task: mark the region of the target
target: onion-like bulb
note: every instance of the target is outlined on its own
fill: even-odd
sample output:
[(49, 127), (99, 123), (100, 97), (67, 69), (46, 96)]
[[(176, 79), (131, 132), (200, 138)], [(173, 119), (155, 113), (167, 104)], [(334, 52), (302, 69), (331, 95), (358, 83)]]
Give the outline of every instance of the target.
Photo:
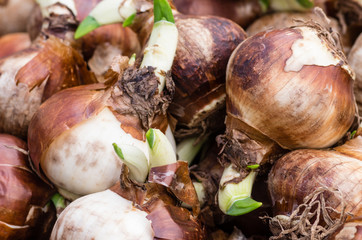
[(113, 60), (117, 55), (121, 55), (130, 57), (134, 54), (139, 55), (141, 52), (141, 47), (137, 35), (129, 28), (124, 28), (121, 23), (112, 24), (101, 27), (86, 35), (80, 39), (82, 42), (82, 47), (81, 47), (84, 58), (87, 60), (90, 70), (95, 73), (99, 82), (104, 80), (106, 73)]
[(103, 239), (122, 239), (126, 240), (141, 239), (154, 239), (154, 233), (151, 225), (151, 221), (147, 219), (147, 213), (139, 209), (130, 201), (121, 197), (111, 190), (108, 190), (91, 194), (78, 199), (74, 201), (63, 210), (56, 222), (50, 238), (51, 240), (64, 239), (70, 240)]
[(209, 134), (224, 128), (225, 102), (225, 75), (227, 62), (232, 52), (246, 37), (244, 30), (236, 24), (231, 21), (224, 18), (211, 16), (195, 16), (176, 14), (175, 20), (180, 33), (179, 42), (177, 47), (176, 54), (172, 69), (172, 77), (175, 82), (176, 90), (174, 98), (170, 106), (169, 111), (177, 121), (176, 137), (181, 138), (188, 136), (200, 136), (200, 134)]
[[(187, 163), (179, 161), (174, 163), (152, 168), (150, 172), (148, 183), (136, 184), (128, 178), (127, 168), (122, 168), (121, 180), (110, 189), (82, 197), (72, 202), (60, 215), (52, 231), (51, 239), (95, 239), (99, 238), (114, 239), (179, 239), (189, 240), (193, 239), (198, 240), (205, 239), (204, 231), (198, 220), (198, 200), (190, 178)], [(188, 204), (193, 207), (192, 213), (185, 208), (179, 206), (181, 202)]]
[[(279, 215), (271, 221), (271, 229), (277, 236), (280, 232), (277, 227), (279, 219), (284, 229), (281, 234), (287, 237), (293, 234), (291, 231), (287, 234), (288, 230), (294, 227), (296, 236), (302, 237), (305, 234), (312, 239), (323, 236), (327, 237), (335, 231), (337, 227), (342, 225), (346, 218), (350, 218), (350, 214), (355, 217), (360, 217), (362, 213), (361, 197), (362, 195), (362, 160), (360, 152), (362, 141), (362, 136), (357, 137), (338, 147), (333, 150), (322, 150), (306, 149), (296, 150), (289, 153), (280, 158), (273, 167), (269, 175), (268, 185), (274, 206), (274, 215)], [(311, 219), (311, 213), (316, 211), (315, 220)], [(303, 230), (298, 226), (304, 226)], [(289, 224), (288, 228), (285, 224)], [(281, 220), (284, 219), (285, 223)]]
[[(258, 34), (241, 43), (233, 53), (229, 61), (227, 72), (228, 122), (233, 123), (248, 134), (254, 133), (261, 137), (267, 137), (286, 149), (307, 148), (322, 148), (331, 146), (343, 136), (351, 125), (354, 117), (355, 111), (354, 97), (352, 89), (354, 77), (354, 73), (347, 63), (344, 55), (329, 39), (322, 36), (321, 28), (306, 26), (263, 32)], [(233, 131), (230, 127), (228, 131)]]
[[(184, 15), (174, 11), (176, 24), (179, 30), (179, 39), (175, 58), (172, 69), (172, 76), (175, 82), (176, 90), (174, 98), (170, 107), (169, 111), (178, 122), (179, 130), (175, 132), (176, 137), (181, 138), (187, 136), (206, 134), (224, 127), (223, 123), (224, 119), (225, 105), (225, 70), (229, 56), (238, 44), (247, 37), (243, 29), (235, 23), (224, 18), (211, 16), (198, 16)], [(103, 0), (90, 14), (80, 25), (76, 32), (76, 36), (80, 36), (86, 33), (90, 29), (113, 22), (125, 22), (134, 16), (133, 24), (130, 27), (138, 34), (141, 45), (148, 39), (152, 18), (148, 12), (152, 12), (146, 1), (128, 0), (121, 1), (120, 10), (115, 12), (114, 7), (107, 0)], [(105, 12), (113, 12), (115, 17), (111, 19), (105, 17)]]
[(161, 19), (155, 23), (150, 39), (149, 45), (144, 52), (144, 57), (140, 68), (132, 65), (128, 67), (128, 57), (119, 57), (110, 70), (110, 81), (115, 80), (114, 85), (98, 84), (70, 88), (60, 92), (47, 100), (38, 110), (30, 123), (28, 137), (30, 155), (35, 167), (40, 174), (40, 168), (49, 180), (54, 183), (65, 197), (72, 199), (80, 195), (84, 195), (104, 190), (115, 184), (119, 177), (122, 164), (114, 150), (112, 144), (127, 144), (137, 148), (149, 159), (149, 153), (146, 141), (146, 131), (151, 127), (159, 129), (166, 133), (168, 126), (166, 111), (174, 91), (174, 86), (169, 74), (176, 49), (178, 32), (175, 24)]
[(50, 201), (51, 197), (55, 192), (55, 189), (43, 182), (33, 171), (29, 163), (27, 154), (27, 144), (22, 140), (9, 134), (0, 134), (0, 184), (1, 188), (0, 203), (0, 239), (49, 239), (50, 234), (56, 219), (56, 212), (54, 207)]
[[(91, 33), (77, 40), (76, 48), (81, 51), (84, 58), (88, 63), (90, 70), (94, 72), (99, 82), (104, 82), (104, 76), (113, 58), (119, 54), (130, 57), (133, 54), (139, 54), (141, 49), (137, 36), (130, 28), (123, 27), (122, 24), (112, 24), (108, 26), (102, 26)], [(32, 39), (39, 35), (41, 27), (46, 19), (51, 17), (51, 14), (49, 10), (54, 5), (54, 1), (39, 1), (39, 4), (36, 9), (37, 10), (32, 16), (28, 27)], [(100, 0), (90, 2), (86, 0), (75, 0), (71, 1), (63, 1), (62, 4), (68, 8), (72, 13), (77, 23), (83, 20)], [(57, 21), (53, 23), (54, 26), (59, 27)]]
[[(222, 142), (225, 146), (222, 159), (233, 164), (235, 171), (240, 173), (235, 181), (242, 184), (242, 180), (253, 173), (254, 169), (276, 157), (280, 152), (280, 147), (286, 149), (311, 148), (323, 148), (331, 146), (341, 139), (350, 127), (354, 119), (356, 110), (353, 92), (354, 73), (347, 64), (343, 53), (334, 45), (333, 38), (328, 38), (329, 34), (320, 25), (310, 25), (262, 32), (247, 39), (238, 46), (231, 56), (228, 64), (226, 81), (227, 103), (226, 132), (225, 137)], [(236, 182), (228, 179), (231, 184)], [(245, 193), (240, 192), (240, 197)]]
[(43, 29), (43, 34), (26, 49), (17, 52), (5, 58), (0, 59), (0, 94), (0, 132), (10, 133), (19, 137), (26, 138), (28, 125), (35, 111), (39, 108), (40, 104), (52, 95), (62, 89), (87, 83), (94, 83), (96, 80), (94, 76), (87, 68), (87, 66), (80, 53), (70, 46), (70, 43), (57, 37), (52, 34), (55, 30), (57, 36), (61, 36), (67, 39), (72, 35), (71, 25), (74, 27), (75, 20), (68, 9), (61, 5), (57, 4), (52, 6), (53, 16), (52, 20), (57, 20), (64, 24), (60, 28), (56, 27), (56, 32), (53, 25), (45, 25)]

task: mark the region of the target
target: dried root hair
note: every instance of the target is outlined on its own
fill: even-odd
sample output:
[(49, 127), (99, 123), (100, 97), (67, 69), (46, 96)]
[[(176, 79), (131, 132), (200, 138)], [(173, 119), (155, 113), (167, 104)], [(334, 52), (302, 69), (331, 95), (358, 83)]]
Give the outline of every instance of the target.
[[(261, 219), (269, 219), (269, 226), (274, 236), (270, 237), (270, 240), (284, 239), (301, 240), (317, 240), (328, 239), (337, 229), (343, 225), (347, 217), (352, 214), (345, 212), (346, 204), (340, 191), (333, 189), (324, 187), (320, 187), (303, 199), (305, 201), (297, 207), (291, 214), (290, 216), (282, 215), (278, 215), (272, 218), (266, 216)], [(325, 194), (333, 193), (341, 202), (341, 213), (333, 208), (326, 205)], [(337, 218), (331, 218), (332, 214), (337, 216)]]

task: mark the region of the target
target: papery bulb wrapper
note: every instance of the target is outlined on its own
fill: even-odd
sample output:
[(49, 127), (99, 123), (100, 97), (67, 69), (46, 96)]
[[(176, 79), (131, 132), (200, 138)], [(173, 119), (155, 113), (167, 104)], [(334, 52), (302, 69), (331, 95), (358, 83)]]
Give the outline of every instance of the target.
[(40, 45), (35, 45), (0, 60), (0, 69), (1, 73), (0, 80), (0, 85), (4, 94), (0, 94), (0, 131), (11, 133), (20, 137), (25, 138), (29, 122), (35, 112), (39, 107), (41, 103), (55, 93), (62, 89), (82, 84), (95, 82), (94, 75), (87, 70), (86, 65), (84, 61), (78, 52), (65, 44), (55, 37), (51, 37)]
[(352, 91), (353, 77), (353, 72), (346, 63), (344, 56), (323, 38), (317, 38), (318, 30), (307, 27), (286, 29), (263, 32), (252, 37), (240, 44), (231, 57), (228, 64), (226, 89), (228, 98), (228, 118), (235, 118), (250, 129), (273, 140), (284, 148), (291, 149), (307, 147), (312, 148), (321, 148), (330, 146), (340, 139), (351, 125), (355, 114), (354, 96)]
[[(38, 171), (42, 170), (49, 179), (58, 187), (79, 195), (87, 194), (107, 189), (115, 183), (119, 177), (122, 164), (120, 159), (113, 150), (112, 143), (133, 145), (139, 148), (148, 156), (148, 151), (145, 139), (145, 134), (148, 129), (153, 126), (165, 132), (168, 126), (165, 111), (169, 97), (168, 92), (174, 86), (167, 83), (162, 97), (156, 94), (157, 84), (153, 84), (148, 77), (157, 81), (152, 68), (137, 70), (130, 68), (125, 71), (121, 80), (112, 86), (97, 84), (89, 85), (63, 90), (46, 101), (35, 115), (29, 127), (29, 145), (30, 155), (35, 167)], [(73, 171), (78, 171), (77, 178), (72, 177)], [(85, 179), (93, 175), (91, 183)], [(75, 164), (76, 170), (68, 170)]]
[[(175, 82), (176, 88), (175, 95), (169, 110), (172, 115), (176, 118), (180, 127), (180, 137), (200, 134), (204, 131), (219, 129), (223, 122), (223, 114), (225, 107), (225, 70), (228, 58), (237, 45), (245, 39), (246, 35), (242, 28), (231, 21), (220, 17), (204, 16), (196, 17), (178, 14), (176, 17), (176, 23), (180, 35), (175, 58), (172, 69), (172, 76)], [(211, 120), (207, 120), (210, 115), (214, 115)], [(205, 130), (201, 125), (208, 125)]]
[(0, 239), (29, 239), (33, 238), (40, 239), (45, 239), (49, 238), (51, 229), (56, 219), (55, 210), (54, 206), (48, 203), (51, 197), (55, 192), (55, 189), (43, 182), (32, 170), (27, 157), (27, 148), (26, 144), (23, 140), (7, 134), (0, 134), (0, 183), (2, 193), (0, 197)]

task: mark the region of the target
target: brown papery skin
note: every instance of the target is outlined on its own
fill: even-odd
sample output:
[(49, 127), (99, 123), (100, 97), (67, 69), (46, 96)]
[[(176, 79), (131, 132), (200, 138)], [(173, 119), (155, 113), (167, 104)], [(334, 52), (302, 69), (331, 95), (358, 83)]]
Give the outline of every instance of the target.
[(174, 0), (175, 5), (179, 12), (184, 14), (205, 16), (206, 15), (211, 15), (223, 17), (227, 18), (235, 22), (243, 27), (247, 26), (255, 19), (262, 14), (262, 10), (260, 5), (258, 1), (250, 0), (196, 0)]
[[(97, 46), (107, 44), (114, 46), (120, 49), (123, 56), (130, 56), (134, 53), (139, 55), (141, 48), (139, 41), (136, 34), (128, 27), (123, 27), (121, 23), (111, 24), (102, 26), (87, 34), (81, 38), (82, 42), (82, 52), (85, 59), (89, 59), (93, 54)], [(75, 7), (77, 11), (76, 19), (80, 22), (86, 17), (101, 0), (75, 0)]]
[(81, 55), (73, 48), (66, 45), (58, 38), (50, 36), (50, 38), (44, 42), (42, 47), (34, 58), (18, 71), (15, 79), (17, 83), (23, 83), (28, 85), (30, 90), (39, 85), (46, 80), (47, 81), (42, 98), (42, 102), (55, 93), (63, 89), (76, 86), (83, 84), (87, 84), (97, 82), (93, 74), (87, 70), (86, 64)]
[[(25, 139), (29, 122), (31, 118), (42, 102), (49, 98), (53, 94), (65, 88), (76, 86), (82, 84), (92, 83), (96, 82), (95, 76), (88, 70), (85, 62), (80, 54), (74, 49), (55, 37), (50, 36), (46, 41), (40, 41), (21, 51), (19, 51), (5, 58), (0, 59), (1, 79), (3, 88), (5, 92), (0, 97), (0, 120), (0, 131), (15, 135)], [(14, 62), (16, 64), (8, 64)]]
[[(5, 134), (0, 134), (0, 183), (1, 187), (0, 204), (0, 239), (45, 239), (49, 238), (52, 227), (56, 219), (55, 210), (52, 205), (46, 212), (41, 209), (50, 201), (51, 196), (55, 193), (55, 189), (45, 183), (32, 171), (26, 154), (27, 146), (24, 141), (11, 135)], [(17, 228), (8, 227), (10, 224), (19, 227)]]
[(346, 221), (343, 226), (342, 226), (329, 238), (332, 240), (358, 240), (362, 239), (362, 219), (361, 215)]
[(47, 149), (55, 138), (65, 131), (79, 123), (97, 114), (105, 107), (106, 97), (104, 93), (105, 85), (101, 84), (92, 84), (66, 89), (54, 95), (41, 105), (29, 124), (28, 137), (29, 154), (32, 160), (34, 166), (38, 173), (40, 173), (40, 163), (42, 155)]
[[(175, 17), (176, 25), (179, 32), (179, 39), (175, 58), (172, 69), (172, 77), (175, 82), (176, 90), (174, 98), (169, 110), (172, 115), (177, 119), (179, 124), (183, 126), (192, 127), (198, 126), (210, 113), (204, 113), (196, 122), (191, 122), (194, 115), (213, 100), (225, 95), (225, 70), (229, 57), (238, 44), (246, 38), (246, 34), (242, 28), (233, 22), (224, 18), (209, 16), (192, 16), (177, 14)], [(222, 100), (216, 108), (224, 108), (224, 103)]]
[[(241, 122), (240, 128), (245, 128), (255, 132), (259, 135), (266, 136), (284, 148), (288, 149), (305, 148), (321, 148), (330, 146), (340, 139), (352, 124), (355, 112), (355, 107), (352, 87), (354, 78), (338, 64), (329, 66), (305, 65), (298, 71), (285, 72), (284, 68), (287, 60), (292, 54), (291, 47), (296, 40), (304, 38), (298, 28), (285, 29), (262, 32), (247, 39), (233, 52), (228, 64), (226, 83), (226, 88), (228, 99), (228, 117)], [(341, 57), (340, 63), (344, 63)], [(331, 50), (335, 56), (335, 51)], [(330, 93), (327, 89), (332, 89)]]
[[(362, 212), (362, 205), (360, 204), (362, 200), (362, 164), (361, 160), (347, 156), (336, 151), (330, 150), (322, 150), (303, 149), (290, 152), (277, 161), (269, 174), (268, 185), (274, 206), (275, 215), (281, 214), (288, 215), (299, 205), (303, 203), (303, 199), (319, 187), (324, 187), (339, 190), (346, 204), (346, 211), (356, 216), (361, 216)], [(336, 210), (341, 212), (341, 199), (332, 194), (324, 194), (326, 205)]]
[(140, 53), (141, 47), (136, 34), (129, 28), (124, 28), (121, 23), (106, 25), (96, 29), (88, 34), (82, 37), (82, 49), (85, 59), (87, 59), (93, 55), (95, 49), (100, 45), (107, 43), (120, 49), (123, 56), (127, 56), (130, 57), (135, 52), (137, 56)]
[[(100, 83), (94, 84), (84, 85), (63, 90), (54, 95), (42, 104), (30, 122), (28, 134), (28, 141), (29, 153), (32, 161), (37, 172), (41, 174), (40, 167), (40, 163), (44, 160), (42, 159), (53, 140), (66, 131), (72, 130), (71, 128), (84, 121), (95, 116), (104, 109), (108, 107), (119, 121), (123, 130), (127, 133), (132, 135), (136, 139), (145, 141), (145, 134), (148, 129), (145, 130), (142, 126), (140, 118), (134, 113), (130, 112), (128, 106), (132, 105), (129, 99), (123, 95), (117, 95), (112, 87)], [(167, 118), (163, 115), (156, 115), (150, 127), (155, 127), (165, 132), (167, 128)]]
[(1, 37), (0, 38), (0, 47), (1, 45), (0, 52), (0, 58), (3, 58), (8, 56), (16, 52), (24, 49), (30, 46), (31, 43), (30, 38), (28, 34), (24, 32), (18, 32), (20, 33), (15, 33), (7, 34)]
[[(206, 239), (203, 225), (199, 221), (198, 213), (199, 207), (199, 202), (193, 185), (190, 177), (187, 163), (182, 161), (178, 161), (175, 163), (155, 167), (150, 170), (149, 181), (143, 185), (137, 184), (128, 178), (128, 170), (123, 168), (121, 176), (121, 181), (112, 186), (110, 190), (127, 199), (132, 201), (148, 214), (147, 218), (152, 222), (152, 227), (155, 235), (155, 239), (194, 239)], [(193, 212), (183, 207), (178, 206), (181, 201), (193, 207)]]

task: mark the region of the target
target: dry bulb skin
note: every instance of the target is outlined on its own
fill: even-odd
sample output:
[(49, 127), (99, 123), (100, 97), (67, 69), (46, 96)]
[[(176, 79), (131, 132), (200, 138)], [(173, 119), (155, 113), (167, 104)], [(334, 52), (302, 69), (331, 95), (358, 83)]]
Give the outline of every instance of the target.
[[(77, 41), (77, 47), (81, 52), (84, 58), (87, 62), (90, 70), (94, 72), (99, 82), (104, 82), (104, 75), (111, 64), (113, 58), (118, 55), (122, 55), (130, 57), (134, 53), (138, 55), (141, 47), (136, 34), (131, 29), (123, 27), (122, 24), (112, 24), (107, 26), (102, 26), (94, 31), (78, 40)], [(75, 0), (71, 1), (65, 1), (61, 3), (71, 10), (72, 14), (77, 22), (83, 20), (100, 1), (100, 0), (90, 2), (86, 0)], [(40, 29), (41, 25), (44, 24), (44, 18), (50, 16), (49, 10), (54, 3), (51, 1), (39, 1), (39, 17), (35, 13), (31, 19), (33, 23), (31, 24), (32, 38), (40, 33), (36, 33), (36, 29)], [(54, 23), (52, 25), (58, 25), (60, 24)]]
[(210, 134), (214, 131), (223, 129), (223, 125), (225, 112), (225, 72), (228, 59), (232, 52), (240, 42), (241, 42), (247, 37), (243, 29), (231, 21), (224, 18), (208, 16), (201, 16), (197, 17), (178, 14), (176, 16), (176, 24), (179, 30), (180, 36), (172, 71), (172, 76), (175, 82), (176, 90), (174, 98), (170, 106), (169, 111), (177, 121), (178, 126), (175, 133), (176, 138), (182, 138), (192, 136), (199, 136), (203, 134)]
[[(172, 69), (172, 77), (175, 82), (176, 90), (174, 98), (169, 111), (177, 121), (179, 127), (175, 134), (177, 138), (182, 138), (190, 136), (199, 136), (203, 134), (207, 134), (217, 130), (223, 129), (225, 106), (225, 71), (228, 59), (231, 53), (239, 43), (245, 39), (246, 35), (242, 28), (233, 22), (224, 18), (209, 16), (195, 16), (185, 15), (175, 12), (175, 21), (179, 31), (179, 39), (175, 58)], [(141, 45), (148, 39), (150, 26), (150, 20), (152, 17), (149, 13), (152, 9), (148, 8), (147, 2), (141, 1), (122, 1), (120, 11), (112, 21), (108, 19), (99, 17), (100, 15), (95, 8), (90, 14), (80, 25), (76, 32), (81, 36), (85, 30), (95, 28), (104, 24), (116, 21), (126, 22), (127, 16), (137, 13), (130, 27), (138, 34)], [(136, 6), (128, 12), (127, 4), (134, 5)], [(144, 24), (140, 24), (141, 19)], [(120, 14), (126, 12), (128, 14)]]
[[(70, 12), (62, 5), (57, 4), (51, 7), (54, 11), (53, 17), (45, 19), (46, 23), (41, 36), (33, 42), (31, 46), (21, 51), (16, 52), (8, 57), (0, 59), (0, 90), (2, 93), (0, 96), (0, 131), (12, 134), (21, 137), (25, 139), (29, 122), (36, 110), (39, 108), (40, 104), (52, 95), (62, 89), (87, 83), (94, 83), (96, 80), (94, 76), (87, 68), (87, 66), (80, 53), (70, 46), (70, 43), (57, 37), (59, 36), (68, 38), (72, 33), (70, 26), (74, 26), (74, 20)], [(66, 20), (62, 28), (59, 28), (50, 23), (54, 21)], [(54, 30), (57, 36), (53, 36)]]
[(139, 42), (138, 37), (130, 28), (124, 28), (121, 23), (112, 24), (103, 26), (95, 30), (81, 38), (82, 44), (82, 52), (85, 59), (88, 59), (88, 65), (91, 70), (95, 73), (99, 82), (103, 82), (107, 71), (113, 60), (117, 55), (121, 55), (131, 57), (133, 53), (138, 56), (141, 52), (141, 47)]
[[(127, 167), (122, 168), (121, 180), (109, 190), (87, 195), (74, 201), (62, 212), (55, 225), (52, 234), (51, 239), (90, 239), (95, 238), (120, 239), (186, 239), (205, 239), (203, 228), (197, 220), (197, 216), (199, 207), (196, 194), (189, 176), (188, 166), (186, 162), (178, 162), (157, 167), (151, 169), (149, 179), (147, 183), (136, 183), (128, 178), (128, 174)], [(192, 206), (194, 210), (192, 212), (182, 207), (178, 207), (182, 201)], [(84, 219), (92, 219), (85, 222)]]
[[(147, 160), (151, 158), (146, 141), (146, 133), (149, 128), (156, 128), (166, 133), (168, 126), (166, 111), (174, 93), (174, 85), (169, 73), (175, 52), (177, 41), (177, 29), (174, 23), (159, 19), (154, 25), (149, 44), (144, 53), (144, 57), (141, 65), (129, 63), (127, 57), (120, 57), (116, 59), (108, 73), (108, 79), (107, 84), (95, 84), (66, 89), (49, 98), (38, 110), (30, 123), (28, 137), (30, 155), (35, 167), (39, 173), (43, 172), (48, 179), (56, 185), (62, 195), (71, 200), (80, 196), (104, 190), (115, 184), (119, 177), (122, 163), (113, 148), (112, 143), (130, 145), (140, 150), (146, 156)], [(164, 87), (160, 87), (162, 83)]]
[(45, 183), (33, 172), (28, 160), (26, 143), (20, 139), (10, 135), (4, 134), (0, 134), (0, 183), (1, 187), (0, 206), (0, 239), (48, 239), (56, 219), (55, 207), (49, 202), (51, 197), (54, 193), (55, 189)]
[(270, 222), (271, 228), (276, 237), (273, 239), (278, 239), (282, 237), (292, 238), (325, 239), (342, 226), (345, 220), (354, 217), (360, 217), (362, 213), (361, 202), (362, 190), (361, 186), (362, 176), (362, 168), (361, 155), (356, 155), (355, 152), (360, 152), (361, 146), (361, 135), (334, 150), (311, 150), (305, 149), (292, 151), (279, 159), (273, 167), (269, 175), (268, 183), (269, 189), (274, 205), (274, 217)]
[(251, 37), (242, 42), (232, 54), (228, 64), (226, 81), (227, 103), (226, 134), (218, 139), (224, 147), (221, 158), (227, 167), (229, 161), (239, 173), (238, 178), (228, 180), (233, 183), (240, 182), (251, 173), (254, 165), (259, 166), (276, 158), (281, 151), (280, 147), (286, 149), (311, 148), (324, 148), (333, 145), (345, 134), (352, 124), (356, 112), (353, 91), (354, 73), (347, 64), (345, 56), (338, 48), (334, 38), (318, 24), (312, 22), (304, 26), (262, 32)]
[(354, 85), (354, 91), (358, 108), (360, 116), (362, 113), (362, 34), (359, 35), (359, 36), (353, 45), (353, 46), (348, 56), (348, 61), (352, 69), (355, 71), (356, 77)]
[(349, 219), (329, 238), (335, 240), (341, 239), (350, 240), (357, 240), (362, 238), (362, 218), (360, 217), (354, 217), (356, 218)]
[(0, 58), (3, 58), (8, 56), (11, 55), (16, 52), (27, 48), (30, 46), (31, 42), (28, 34), (24, 32), (20, 32), (18, 33), (13, 33), (4, 35), (0, 37), (0, 47), (1, 45), (0, 52)]

